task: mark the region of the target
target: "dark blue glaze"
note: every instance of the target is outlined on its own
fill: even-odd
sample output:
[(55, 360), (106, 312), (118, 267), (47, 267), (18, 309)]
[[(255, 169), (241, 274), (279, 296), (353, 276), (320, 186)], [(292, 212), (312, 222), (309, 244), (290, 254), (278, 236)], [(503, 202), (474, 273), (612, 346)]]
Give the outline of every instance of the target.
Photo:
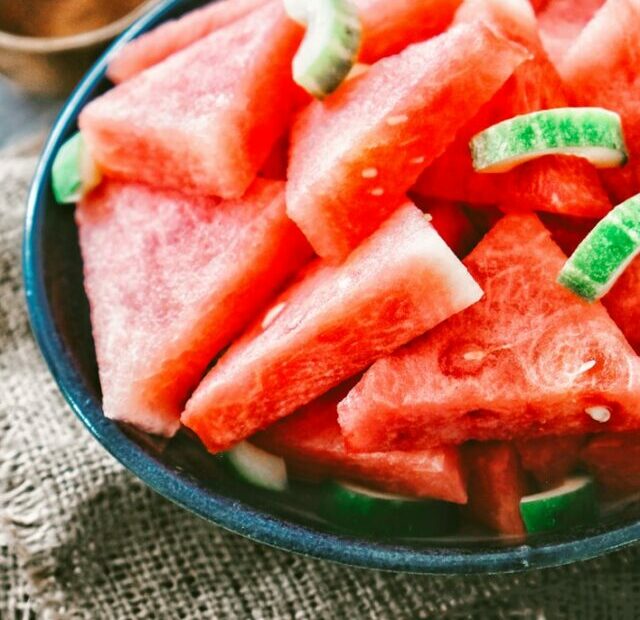
[[(254, 540), (286, 550), (353, 565), (372, 568), (422, 573), (500, 572), (555, 565), (592, 557), (637, 541), (640, 535), (637, 509), (608, 518), (595, 528), (530, 538), (525, 545), (501, 542), (497, 539), (471, 540), (458, 539), (389, 541), (368, 540), (338, 533), (314, 514), (313, 505), (319, 491), (313, 486), (298, 486), (288, 495), (257, 490), (233, 479), (216, 458), (208, 455), (195, 440), (183, 432), (168, 445), (103, 418), (87, 304), (82, 285), (81, 264), (72, 209), (54, 204), (49, 181), (51, 165), (58, 148), (75, 129), (77, 116), (85, 103), (110, 86), (104, 76), (108, 51), (95, 65), (70, 98), (56, 122), (43, 153), (30, 194), (25, 228), (23, 263), (25, 289), (33, 332), (53, 375), (70, 406), (97, 440), (120, 462), (160, 494), (209, 521)], [(168, 0), (134, 25), (113, 45), (118, 46), (154, 26), (205, 2)]]

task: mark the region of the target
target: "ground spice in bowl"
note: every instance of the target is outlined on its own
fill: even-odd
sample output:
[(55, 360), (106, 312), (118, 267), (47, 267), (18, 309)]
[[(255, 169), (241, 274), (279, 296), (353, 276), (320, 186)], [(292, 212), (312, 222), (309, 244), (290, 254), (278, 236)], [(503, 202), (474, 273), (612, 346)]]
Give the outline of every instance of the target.
[(120, 19), (134, 10), (143, 0), (58, 0), (0, 0), (0, 29), (13, 34), (32, 37), (64, 37), (94, 30)]

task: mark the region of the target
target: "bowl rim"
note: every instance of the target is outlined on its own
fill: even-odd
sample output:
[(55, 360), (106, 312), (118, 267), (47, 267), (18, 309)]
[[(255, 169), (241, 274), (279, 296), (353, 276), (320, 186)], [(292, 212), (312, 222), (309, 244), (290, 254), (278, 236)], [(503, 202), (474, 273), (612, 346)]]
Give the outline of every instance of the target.
[(98, 28), (71, 35), (56, 37), (36, 37), (16, 34), (0, 29), (0, 48), (16, 51), (37, 54), (45, 54), (82, 49), (104, 43), (119, 35), (161, 0), (143, 0), (137, 7), (118, 19)]
[(276, 517), (235, 500), (218, 494), (157, 461), (102, 414), (100, 404), (83, 388), (82, 381), (57, 330), (46, 293), (41, 252), (43, 237), (43, 212), (50, 200), (49, 174), (56, 151), (75, 126), (77, 115), (99, 84), (104, 80), (108, 59), (114, 50), (168, 18), (170, 13), (186, 4), (188, 0), (167, 0), (136, 21), (98, 60), (81, 81), (60, 112), (40, 157), (29, 195), (24, 229), (22, 262), (25, 293), (31, 327), (40, 350), (59, 388), (73, 411), (100, 444), (123, 465), (159, 494), (204, 519), (256, 542), (303, 555), (357, 567), (409, 573), (448, 574), (513, 572), (561, 565), (592, 558), (627, 546), (640, 539), (640, 521), (574, 539), (537, 545), (528, 544), (477, 551), (449, 546), (415, 549), (392, 543), (371, 541), (323, 532)]

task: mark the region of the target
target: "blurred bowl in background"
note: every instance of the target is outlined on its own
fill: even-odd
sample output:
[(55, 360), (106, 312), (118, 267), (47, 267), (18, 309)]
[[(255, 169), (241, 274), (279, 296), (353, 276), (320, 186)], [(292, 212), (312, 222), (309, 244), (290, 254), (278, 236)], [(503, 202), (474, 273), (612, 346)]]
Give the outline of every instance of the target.
[[(0, 0), (0, 72), (22, 88), (32, 93), (47, 95), (63, 95), (69, 93), (107, 44), (126, 29), (136, 20), (161, 0), (128, 0), (120, 4), (129, 9), (114, 20), (114, 2), (101, 0), (56, 0), (38, 3), (33, 0), (29, 3), (22, 0)], [(57, 33), (62, 36), (51, 36)]]

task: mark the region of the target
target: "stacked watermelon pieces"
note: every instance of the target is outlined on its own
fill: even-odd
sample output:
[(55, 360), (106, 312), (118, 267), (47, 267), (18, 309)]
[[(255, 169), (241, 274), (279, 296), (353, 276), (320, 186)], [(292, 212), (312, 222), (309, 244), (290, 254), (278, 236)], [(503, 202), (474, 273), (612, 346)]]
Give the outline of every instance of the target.
[[(285, 460), (291, 474), (307, 480), (346, 479), (385, 493), (466, 505), (463, 512), (477, 525), (519, 538), (526, 532), (518, 506), (523, 495), (557, 486), (579, 466), (588, 469), (609, 497), (640, 490), (639, 468), (621, 461), (619, 450), (640, 451), (640, 262), (633, 263), (602, 303), (587, 304), (556, 283), (556, 275), (575, 246), (618, 199), (639, 191), (640, 124), (635, 27), (640, 23), (640, 8), (634, 0), (547, 1), (535, 6), (527, 0), (356, 0), (362, 29), (359, 72), (322, 100), (313, 100), (293, 82), (291, 65), (305, 30), (286, 14), (281, 0), (219, 0), (165, 24), (113, 52), (109, 74), (116, 86), (86, 106), (78, 122), (88, 148), (104, 176), (102, 184), (82, 199), (75, 210), (106, 417), (170, 438), (183, 426), (196, 434), (210, 453), (224, 452), (246, 440)], [(547, 155), (498, 176), (474, 172), (468, 142), (479, 131), (514, 115), (570, 105), (600, 105), (621, 112), (631, 152), (629, 168), (602, 174), (580, 157)], [(626, 16), (617, 28), (610, 27), (618, 15)]]

